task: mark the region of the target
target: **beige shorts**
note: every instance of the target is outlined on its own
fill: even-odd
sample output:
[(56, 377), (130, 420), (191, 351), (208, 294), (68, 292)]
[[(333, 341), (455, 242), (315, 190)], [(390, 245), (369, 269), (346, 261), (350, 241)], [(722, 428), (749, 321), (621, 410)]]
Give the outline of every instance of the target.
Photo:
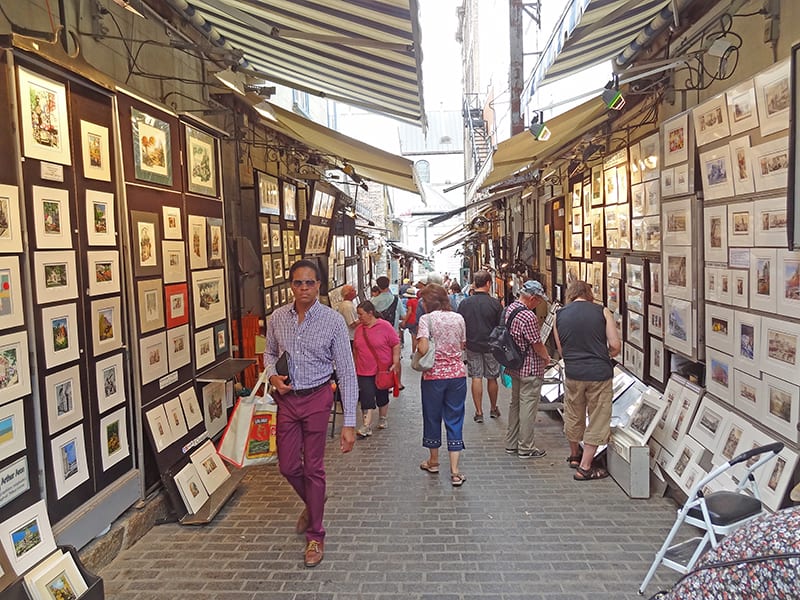
[(565, 385), (566, 389), (564, 408), (564, 430), (567, 440), (571, 442), (583, 442), (587, 444), (598, 446), (607, 444), (610, 436), (610, 424), (612, 409), (613, 380), (595, 381), (583, 381), (566, 379)]

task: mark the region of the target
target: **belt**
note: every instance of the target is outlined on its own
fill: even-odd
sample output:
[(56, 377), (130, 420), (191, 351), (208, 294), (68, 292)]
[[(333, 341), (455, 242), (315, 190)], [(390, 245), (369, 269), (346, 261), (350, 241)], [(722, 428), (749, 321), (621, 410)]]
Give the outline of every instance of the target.
[(300, 390), (291, 390), (290, 394), (303, 397), (308, 396), (320, 390), (326, 386), (330, 384), (330, 377), (328, 380), (314, 387)]

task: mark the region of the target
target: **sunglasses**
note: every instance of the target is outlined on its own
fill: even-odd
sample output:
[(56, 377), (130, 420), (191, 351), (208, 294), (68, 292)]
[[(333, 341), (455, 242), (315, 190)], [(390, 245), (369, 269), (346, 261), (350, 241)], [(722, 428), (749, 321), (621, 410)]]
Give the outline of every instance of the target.
[(316, 280), (292, 280), (291, 283), (292, 287), (299, 288), (304, 286), (307, 287), (313, 287), (317, 283)]

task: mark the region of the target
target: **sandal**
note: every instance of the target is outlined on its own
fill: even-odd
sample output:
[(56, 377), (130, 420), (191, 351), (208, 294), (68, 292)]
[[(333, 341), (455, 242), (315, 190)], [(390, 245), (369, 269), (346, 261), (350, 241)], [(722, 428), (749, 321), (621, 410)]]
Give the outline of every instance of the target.
[(420, 469), (421, 469), (430, 473), (439, 473), (439, 463), (431, 463), (426, 460), (419, 465)]
[(587, 470), (585, 470), (578, 466), (575, 474), (573, 475), (573, 479), (577, 481), (584, 481), (602, 479), (610, 476), (607, 470), (594, 466)]
[(582, 459), (582, 455), (571, 455), (566, 458), (566, 462), (568, 463), (570, 468), (577, 469), (580, 465)]
[(461, 473), (451, 473), (450, 477), (451, 481), (451, 485), (454, 487), (459, 487), (463, 484), (466, 479), (465, 475)]

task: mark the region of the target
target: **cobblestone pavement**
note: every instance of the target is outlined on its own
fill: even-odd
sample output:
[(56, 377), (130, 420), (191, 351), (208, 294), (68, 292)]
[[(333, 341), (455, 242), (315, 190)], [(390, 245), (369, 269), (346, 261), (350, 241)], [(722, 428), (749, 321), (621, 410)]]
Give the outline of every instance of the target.
[[(211, 523), (200, 528), (175, 524), (158, 525), (101, 571), (108, 600), (186, 599), (311, 600), (475, 600), (479, 599), (624, 600), (639, 598), (636, 590), (675, 517), (675, 504), (669, 499), (630, 500), (612, 479), (576, 483), (564, 459), (569, 454), (558, 415), (539, 413), (536, 444), (549, 452), (546, 458), (524, 460), (505, 454), (503, 446), (509, 391), (501, 387), (500, 419), (488, 419), (488, 402), (485, 398), (485, 423), (474, 424), (472, 402), (468, 396), (461, 469), (468, 477), (461, 489), (450, 486), (446, 465), (438, 476), (422, 472), (418, 465), (428, 454), (421, 446), (421, 414), (418, 376), (404, 360), (406, 389), (391, 404), (388, 428), (357, 442), (353, 452), (344, 456), (338, 449), (338, 433), (329, 443), (326, 461), (329, 497), (325, 518), (327, 533), (324, 562), (310, 570), (302, 566), (303, 537), (293, 532), (302, 505), (274, 465), (251, 468), (232, 498)], [(662, 567), (647, 590), (648, 596), (678, 580), (677, 574)]]

